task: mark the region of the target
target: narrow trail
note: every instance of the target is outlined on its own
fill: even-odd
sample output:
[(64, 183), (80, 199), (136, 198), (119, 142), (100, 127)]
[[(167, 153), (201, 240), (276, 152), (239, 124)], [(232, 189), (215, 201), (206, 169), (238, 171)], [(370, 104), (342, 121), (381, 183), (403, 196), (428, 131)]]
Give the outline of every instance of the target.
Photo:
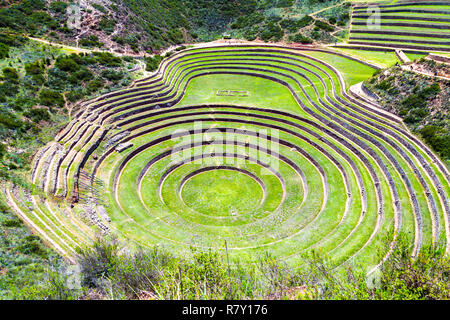
[(341, 2), (339, 3), (338, 3), (334, 5), (329, 6), (325, 8), (319, 10), (308, 15), (313, 16), (319, 13), (335, 7), (337, 7), (343, 4), (345, 2)]
[(59, 47), (67, 49), (72, 50), (79, 52), (90, 53), (94, 51), (95, 50), (82, 48), (71, 46), (65, 45), (47, 40), (44, 39), (31, 37), (27, 37), (31, 40), (43, 43), (50, 45)]
[(145, 55), (137, 54), (123, 53), (107, 50), (105, 50), (100, 48), (90, 49), (86, 48), (82, 48), (74, 46), (65, 45), (60, 43), (50, 41), (45, 39), (37, 38), (32, 37), (28, 36), (28, 39), (46, 44), (66, 49), (75, 51), (79, 53), (105, 52), (110, 53), (119, 56), (131, 56), (135, 58), (143, 58), (144, 56)]

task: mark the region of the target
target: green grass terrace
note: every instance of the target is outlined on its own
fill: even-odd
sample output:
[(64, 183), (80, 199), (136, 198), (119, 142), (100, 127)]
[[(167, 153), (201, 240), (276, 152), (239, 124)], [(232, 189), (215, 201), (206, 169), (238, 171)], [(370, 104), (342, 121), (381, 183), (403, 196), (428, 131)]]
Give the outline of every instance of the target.
[(353, 5), (352, 20), (348, 44), (358, 46), (369, 46), (389, 48), (396, 48), (414, 50), (426, 52), (450, 52), (450, 1), (399, 1), (394, 4), (374, 3)]
[(265, 250), (290, 264), (302, 264), (302, 253), (315, 249), (328, 254), (337, 268), (348, 262), (361, 263), (371, 271), (389, 255), (390, 247), (385, 245), (387, 239), (392, 247), (400, 230), (408, 234), (413, 256), (424, 245), (444, 242), (450, 249), (450, 238), (448, 196), (450, 190), (448, 169), (434, 153), (407, 130), (399, 118), (382, 110), (378, 105), (348, 91), (349, 87), (369, 77), (375, 70), (372, 66), (342, 54), (313, 49), (289, 49), (278, 46), (232, 45), (183, 50), (165, 59), (151, 77), (137, 81), (128, 89), (107, 94), (82, 104), (69, 124), (50, 143), (35, 154), (30, 179), (40, 192), (30, 192), (11, 185), (4, 190), (11, 206), (36, 233), (68, 259), (76, 260), (78, 247), (90, 244), (96, 233), (115, 233), (132, 247), (163, 246), (182, 256), (190, 247), (224, 249), (226, 240), (230, 259), (253, 264)]

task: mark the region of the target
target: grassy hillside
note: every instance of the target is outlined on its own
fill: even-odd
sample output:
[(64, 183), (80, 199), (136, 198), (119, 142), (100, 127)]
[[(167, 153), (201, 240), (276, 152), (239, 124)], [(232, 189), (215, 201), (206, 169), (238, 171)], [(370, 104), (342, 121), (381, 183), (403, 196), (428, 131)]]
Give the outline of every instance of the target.
[[(263, 0), (239, 1), (223, 0), (218, 1), (166, 0), (162, 1), (150, 0), (99, 0), (81, 3), (78, 7), (66, 1), (23, 0), (4, 4), (4, 8), (0, 8), (0, 28), (21, 32), (37, 37), (43, 37), (68, 44), (91, 48), (105, 48), (124, 53), (152, 53), (175, 44), (215, 40), (222, 37), (224, 32), (236, 37), (251, 40), (259, 38), (264, 41), (278, 41), (282, 40), (306, 43), (316, 42), (334, 42), (345, 38), (349, 22), (350, 4), (337, 0), (281, 0), (273, 1)], [(79, 26), (72, 23), (79, 17)]]
[[(450, 161), (450, 129), (449, 123), (450, 105), (450, 80), (423, 76), (414, 72), (402, 69), (397, 65), (381, 72), (377, 72), (371, 79), (365, 81), (365, 85), (380, 97), (382, 105), (389, 111), (402, 117), (405, 124), (416, 134), (422, 137), (426, 143), (432, 147), (449, 165)], [(423, 59), (416, 60), (415, 65), (420, 65), (422, 69), (426, 70), (432, 74), (449, 74), (449, 69), (448, 65), (429, 60)]]
[[(107, 53), (78, 54), (71, 51), (51, 46), (30, 40), (20, 35), (11, 33), (0, 33), (0, 47), (7, 47), (7, 55), (0, 60), (0, 182), (4, 186), (7, 181), (23, 186), (28, 191), (34, 190), (25, 177), (30, 168), (31, 159), (36, 150), (52, 139), (62, 127), (69, 121), (71, 112), (78, 102), (108, 91), (117, 89), (130, 84), (140, 64), (131, 57), (116, 57)], [(47, 275), (47, 265), (56, 266), (57, 255), (53, 250), (45, 248), (38, 237), (32, 236), (30, 232), (5, 204), (5, 199), (2, 195), (0, 203), (0, 299), (18, 297), (28, 289), (21, 291), (21, 287), (30, 287), (29, 298)]]

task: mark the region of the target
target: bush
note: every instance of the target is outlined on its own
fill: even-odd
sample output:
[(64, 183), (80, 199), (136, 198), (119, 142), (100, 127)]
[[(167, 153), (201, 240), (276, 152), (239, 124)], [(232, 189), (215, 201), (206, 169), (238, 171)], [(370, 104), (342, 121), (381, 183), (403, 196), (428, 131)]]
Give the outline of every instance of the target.
[(276, 7), (281, 8), (291, 7), (294, 3), (294, 0), (278, 0), (276, 6)]
[(0, 43), (0, 59), (4, 59), (9, 57), (9, 48), (6, 44)]
[(72, 72), (78, 70), (80, 66), (79, 66), (77, 62), (75, 62), (72, 58), (68, 57), (61, 57), (56, 60), (55, 66), (61, 70), (68, 72)]
[(297, 31), (300, 27), (300, 20), (286, 19), (285, 19), (280, 22), (280, 26), (285, 30), (286, 30), (290, 33), (293, 33)]
[(116, 81), (120, 80), (124, 77), (124, 73), (120, 71), (108, 70), (103, 70), (101, 74), (103, 78), (105, 78), (111, 81)]
[(318, 20), (315, 21), (315, 26), (318, 27), (318, 28), (328, 32), (334, 31), (335, 29), (334, 27), (330, 25), (325, 22)]
[(314, 42), (313, 41), (311, 38), (306, 37), (303, 35), (299, 33), (294, 36), (289, 37), (290, 41), (298, 43), (306, 44), (310, 44)]
[(418, 130), (419, 133), (428, 144), (445, 159), (450, 159), (450, 133), (443, 128), (439, 127), (435, 125), (425, 125), (422, 129)]
[(99, 23), (99, 27), (100, 29), (105, 31), (108, 34), (110, 34), (115, 31), (114, 30), (116, 23), (114, 20), (106, 18), (107, 17), (102, 17), (102, 19)]
[(122, 59), (119, 57), (117, 57), (110, 53), (106, 52), (95, 52), (92, 54), (98, 64), (108, 67), (120, 67), (122, 64)]
[(33, 75), (40, 74), (44, 73), (45, 68), (43, 64), (40, 63), (40, 61), (34, 61), (36, 62), (25, 64), (26, 75)]
[(146, 71), (150, 71), (151, 72), (157, 70), (161, 61), (162, 61), (162, 57), (160, 55), (156, 55), (153, 57), (149, 57), (145, 58), (146, 66)]
[[(7, 148), (5, 144), (0, 142), (0, 159), (2, 159), (7, 153)], [(4, 222), (3, 224), (5, 225)], [(1, 114), (0, 116), (1, 118)]]
[(0, 95), (3, 95), (7, 97), (12, 97), (19, 93), (19, 87), (15, 81), (5, 81), (4, 83), (0, 84)]
[(23, 114), (27, 117), (30, 118), (33, 122), (38, 123), (41, 121), (48, 121), (50, 120), (50, 116), (49, 112), (45, 109), (41, 108), (37, 109), (38, 108), (35, 108)]
[(65, 103), (64, 99), (62, 95), (56, 91), (51, 90), (47, 89), (43, 89), (40, 93), (39, 96), (40, 102), (42, 105), (49, 106), (56, 106), (63, 107)]
[(67, 3), (60, 1), (56, 1), (51, 3), (50, 4), (49, 9), (54, 12), (57, 13), (61, 14), (66, 13), (66, 12), (68, 5)]
[(103, 43), (99, 41), (98, 37), (94, 35), (92, 35), (87, 38), (84, 38), (79, 41), (79, 45), (81, 46), (90, 47), (97, 47), (99, 48), (103, 46)]
[(0, 80), (6, 81), (10, 81), (17, 82), (19, 78), (19, 76), (18, 72), (15, 68), (7, 67), (2, 69), (3, 76)]
[(83, 98), (84, 94), (83, 91), (79, 90), (77, 91), (69, 91), (66, 95), (67, 100), (71, 102), (75, 102)]
[(48, 256), (48, 251), (42, 244), (38, 236), (31, 235), (24, 238), (21, 245), (17, 248), (19, 252), (21, 252), (25, 254), (32, 254), (45, 258)]
[(266, 42), (271, 40), (276, 41), (277, 41), (281, 40), (284, 35), (284, 31), (279, 26), (272, 22), (269, 22), (263, 29), (260, 34), (260, 36), (261, 40), (266, 41)]
[(96, 78), (88, 83), (86, 87), (89, 92), (92, 93), (93, 93), (103, 88), (104, 84), (104, 81), (100, 78)]
[(72, 74), (69, 78), (69, 81), (74, 84), (78, 84), (81, 82), (92, 80), (94, 78), (94, 74), (88, 69), (84, 67), (79, 70), (73, 73)]
[(0, 111), (0, 124), (4, 125), (6, 128), (13, 129), (19, 129), (23, 124), (21, 120), (14, 114), (10, 112), (6, 111)]
[(311, 24), (314, 20), (315, 19), (308, 15), (306, 15), (299, 20), (297, 24), (298, 28), (302, 28), (307, 26)]

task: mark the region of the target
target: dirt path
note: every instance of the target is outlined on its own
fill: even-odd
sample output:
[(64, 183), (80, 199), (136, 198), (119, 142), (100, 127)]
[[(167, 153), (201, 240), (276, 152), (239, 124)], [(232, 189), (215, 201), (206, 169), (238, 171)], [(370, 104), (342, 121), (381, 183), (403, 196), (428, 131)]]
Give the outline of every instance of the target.
[(27, 37), (32, 40), (50, 45), (59, 47), (67, 49), (72, 50), (79, 52), (83, 52), (88, 53), (92, 52), (94, 50), (76, 47), (65, 45), (59, 43), (53, 42), (43, 39), (31, 37)]
[(319, 13), (335, 7), (337, 7), (343, 4), (343, 2), (341, 2), (334, 5), (330, 6), (329, 6), (325, 8), (319, 10), (308, 15), (313, 16)]
[[(422, 75), (430, 77), (437, 79), (449, 80), (450, 78), (450, 77), (438, 76), (433, 74), (420, 71), (413, 67), (416, 65), (412, 64), (414, 65), (401, 65), (401, 67), (403, 70), (413, 72)], [(413, 66), (412, 68), (410, 67)]]
[(79, 53), (83, 53), (102, 52), (106, 52), (111, 53), (118, 56), (131, 56), (136, 58), (145, 57), (142, 55), (138, 54), (122, 53), (108, 50), (100, 49), (101, 48), (92, 49), (82, 48), (74, 46), (70, 46), (62, 44), (56, 42), (52, 42), (48, 40), (42, 39), (41, 38), (27, 37), (31, 40), (39, 42), (58, 47), (66, 49), (75, 51)]

